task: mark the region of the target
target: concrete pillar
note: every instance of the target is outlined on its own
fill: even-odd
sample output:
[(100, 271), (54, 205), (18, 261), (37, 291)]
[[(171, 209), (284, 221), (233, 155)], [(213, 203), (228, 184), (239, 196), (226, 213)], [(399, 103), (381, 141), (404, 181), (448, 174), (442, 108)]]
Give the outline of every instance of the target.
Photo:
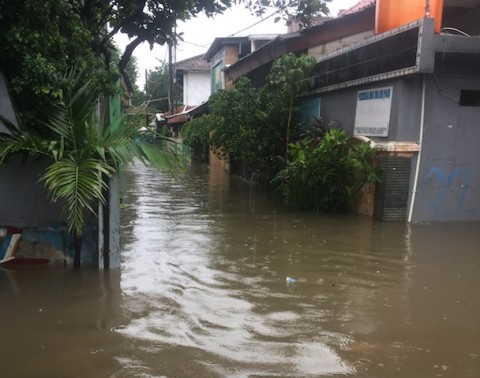
[(115, 269), (120, 268), (120, 197), (120, 186), (119, 173), (114, 174), (110, 182), (110, 198), (109, 200), (110, 204), (109, 208), (110, 212), (110, 223), (109, 221), (110, 226), (109, 235), (110, 241), (109, 245), (110, 249), (109, 252), (110, 260), (110, 269)]
[[(108, 195), (108, 206), (105, 207), (101, 205), (99, 206), (98, 215), (98, 236), (98, 265), (100, 269), (116, 269), (120, 268), (120, 188), (119, 175), (115, 173), (110, 180), (110, 185)], [(108, 215), (109, 219), (106, 223), (104, 209), (108, 209)]]

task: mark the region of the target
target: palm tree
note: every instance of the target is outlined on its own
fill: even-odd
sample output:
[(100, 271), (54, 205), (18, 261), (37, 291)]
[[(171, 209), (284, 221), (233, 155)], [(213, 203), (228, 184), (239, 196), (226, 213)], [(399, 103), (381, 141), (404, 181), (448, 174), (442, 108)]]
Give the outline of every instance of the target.
[(47, 135), (41, 135), (36, 131), (21, 124), (18, 129), (2, 117), (2, 122), (9, 128), (10, 134), (0, 134), (0, 164), (11, 155), (19, 153), (36, 156), (44, 156), (52, 162), (45, 169), (40, 178), (48, 190), (52, 201), (63, 200), (68, 231), (73, 237), (75, 250), (74, 268), (80, 268), (82, 236), (85, 225), (85, 216), (87, 212), (95, 213), (94, 207), (99, 202), (106, 204), (105, 193), (109, 186), (109, 180), (122, 166), (131, 162), (135, 158), (145, 164), (150, 164), (160, 170), (173, 170), (182, 166), (182, 160), (175, 152), (176, 148), (167, 148), (168, 143), (175, 143), (161, 135), (147, 140), (136, 122), (123, 122), (117, 127), (103, 127), (97, 114), (98, 91), (92, 82), (85, 79), (85, 74), (73, 69), (66, 76), (69, 87), (64, 93), (63, 103), (55, 108), (45, 125), (48, 131)]

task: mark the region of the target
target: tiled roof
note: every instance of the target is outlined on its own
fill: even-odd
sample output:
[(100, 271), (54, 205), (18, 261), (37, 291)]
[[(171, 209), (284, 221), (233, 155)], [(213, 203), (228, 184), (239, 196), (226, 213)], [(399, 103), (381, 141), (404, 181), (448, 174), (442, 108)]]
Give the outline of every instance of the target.
[(339, 12), (338, 16), (342, 16), (348, 14), (355, 13), (364, 9), (365, 8), (375, 4), (377, 0), (362, 0), (350, 8)]
[(210, 63), (202, 58), (203, 58), (203, 54), (201, 55), (196, 56), (180, 61), (176, 62), (176, 68), (178, 72), (178, 70), (187, 71), (203, 71), (210, 70)]

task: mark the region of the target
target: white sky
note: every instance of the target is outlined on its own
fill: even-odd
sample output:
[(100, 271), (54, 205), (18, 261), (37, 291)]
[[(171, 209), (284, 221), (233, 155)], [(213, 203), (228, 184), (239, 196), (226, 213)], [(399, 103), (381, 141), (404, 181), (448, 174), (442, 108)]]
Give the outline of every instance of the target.
[[(234, 34), (238, 36), (246, 36), (254, 34), (281, 34), (287, 32), (287, 28), (282, 21), (274, 23), (275, 16), (262, 21), (249, 13), (242, 4), (227, 10), (223, 15), (219, 15), (214, 18), (208, 18), (202, 14), (186, 22), (178, 25), (177, 32), (183, 32), (183, 41), (179, 41), (176, 52), (176, 60), (180, 61), (198, 55), (205, 53), (213, 41), (217, 37), (226, 37)], [(168, 61), (167, 50), (165, 46), (156, 45), (151, 52), (148, 43), (144, 43), (137, 48), (134, 53), (138, 60), (138, 65), (140, 76), (137, 80), (137, 84), (142, 88), (144, 83), (144, 73), (146, 69), (151, 70), (158, 66), (160, 61)], [(356, 4), (360, 0), (334, 0), (328, 4), (331, 16), (336, 16), (341, 9), (347, 9)], [(129, 39), (124, 35), (118, 35), (115, 39), (122, 49), (127, 43)], [(244, 29), (258, 22), (262, 22), (246, 30)], [(265, 13), (267, 17), (274, 11)]]

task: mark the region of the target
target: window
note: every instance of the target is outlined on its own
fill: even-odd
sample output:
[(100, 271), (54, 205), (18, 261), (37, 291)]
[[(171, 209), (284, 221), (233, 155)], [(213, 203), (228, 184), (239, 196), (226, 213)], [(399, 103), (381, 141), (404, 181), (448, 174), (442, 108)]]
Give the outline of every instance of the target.
[(480, 90), (461, 90), (460, 95), (460, 106), (480, 107)]
[(216, 93), (219, 89), (223, 89), (224, 88), (223, 81), (223, 76), (222, 69), (224, 66), (224, 62), (222, 61), (215, 65), (212, 69), (212, 83), (211, 94)]

